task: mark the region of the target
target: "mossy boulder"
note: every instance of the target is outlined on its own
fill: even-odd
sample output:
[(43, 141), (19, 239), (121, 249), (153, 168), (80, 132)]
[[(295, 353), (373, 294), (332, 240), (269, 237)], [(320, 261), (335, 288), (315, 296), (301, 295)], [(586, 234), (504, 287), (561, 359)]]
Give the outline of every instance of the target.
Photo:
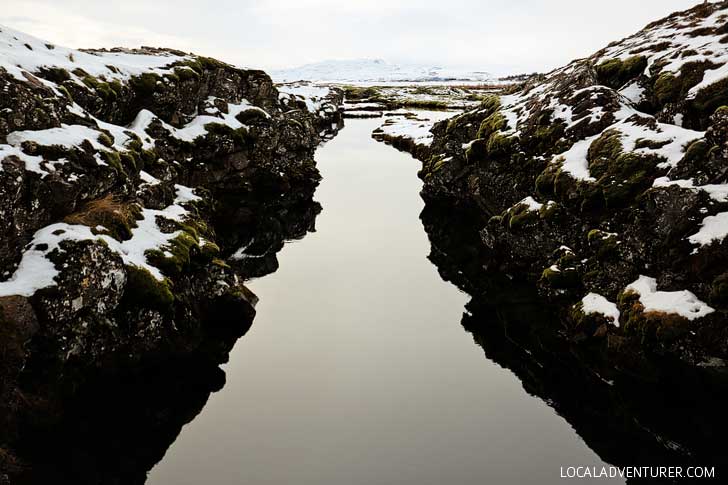
[(595, 67), (599, 82), (617, 90), (628, 82), (641, 74), (646, 69), (648, 62), (646, 56), (634, 56), (624, 60), (618, 59), (613, 59), (605, 61)]
[(506, 128), (507, 122), (504, 116), (499, 112), (495, 112), (484, 120), (483, 121), (480, 126), (477, 133), (477, 138), (488, 139), (493, 134)]
[(175, 299), (168, 280), (158, 280), (146, 269), (134, 266), (126, 266), (127, 283), (124, 294), (124, 298), (129, 305), (144, 308), (153, 308), (158, 310), (169, 311)]
[(585, 337), (605, 337), (611, 329), (615, 328), (614, 322), (603, 315), (599, 313), (585, 313), (581, 302), (577, 302), (569, 311), (569, 320), (574, 330), (577, 335), (581, 334)]
[(543, 270), (541, 277), (541, 282), (546, 285), (556, 289), (570, 289), (578, 287), (580, 283), (579, 272), (573, 268), (566, 268), (562, 269), (556, 266), (552, 266)]

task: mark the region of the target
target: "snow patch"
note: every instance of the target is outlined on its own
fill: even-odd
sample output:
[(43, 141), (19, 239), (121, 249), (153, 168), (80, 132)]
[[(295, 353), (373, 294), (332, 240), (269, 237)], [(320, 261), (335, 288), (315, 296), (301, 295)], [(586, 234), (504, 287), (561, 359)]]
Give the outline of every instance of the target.
[(724, 212), (712, 216), (708, 216), (703, 219), (700, 230), (695, 234), (691, 235), (688, 239), (691, 243), (703, 246), (707, 246), (714, 242), (719, 242), (725, 239), (728, 234), (728, 212)]
[(626, 287), (627, 291), (632, 291), (638, 294), (640, 303), (643, 305), (645, 312), (658, 312), (670, 314), (676, 314), (690, 320), (694, 320), (705, 316), (715, 311), (710, 306), (698, 299), (696, 295), (687, 290), (677, 291), (658, 291), (656, 279), (641, 275), (637, 280)]
[(133, 265), (147, 270), (160, 282), (164, 277), (160, 270), (147, 262), (146, 253), (151, 250), (163, 248), (183, 232), (163, 233), (157, 222), (158, 216), (181, 223), (189, 212), (181, 205), (201, 199), (190, 188), (180, 185), (175, 185), (177, 196), (173, 204), (161, 210), (151, 209), (142, 209), (142, 218), (136, 221), (137, 227), (131, 229), (132, 237), (125, 241), (119, 241), (105, 234), (94, 234), (88, 226), (58, 223), (47, 226), (36, 232), (28, 249), (23, 254), (20, 264), (10, 279), (0, 283), (0, 297), (14, 295), (31, 296), (38, 290), (55, 285), (55, 278), (59, 273), (47, 256), (55, 250), (60, 250), (60, 243), (65, 240), (77, 241), (90, 240), (100, 240), (105, 242), (109, 248), (120, 256), (126, 265)]
[(581, 300), (583, 311), (585, 315), (594, 314), (600, 314), (611, 320), (616, 327), (619, 327), (619, 323), (620, 313), (615, 303), (611, 302), (601, 295), (594, 293), (589, 293)]

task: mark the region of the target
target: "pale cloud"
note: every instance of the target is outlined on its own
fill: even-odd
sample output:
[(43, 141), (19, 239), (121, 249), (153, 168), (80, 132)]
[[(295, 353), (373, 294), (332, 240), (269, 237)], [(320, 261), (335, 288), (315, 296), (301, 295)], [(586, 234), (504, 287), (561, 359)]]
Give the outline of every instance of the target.
[(647, 23), (670, 13), (694, 5), (698, 0), (613, 0), (609, 2), (574, 0), (448, 0), (378, 0), (358, 1), (326, 0), (219, 0), (205, 4), (196, 0), (133, 0), (99, 2), (95, 0), (4, 0), (0, 22), (56, 43), (73, 47), (158, 45), (171, 47), (217, 57), (235, 64), (268, 68), (287, 67), (326, 59), (381, 58), (393, 61), (425, 62), (454, 67), (467, 67), (501, 72), (551, 69), (578, 57), (586, 56), (610, 42), (638, 30)]

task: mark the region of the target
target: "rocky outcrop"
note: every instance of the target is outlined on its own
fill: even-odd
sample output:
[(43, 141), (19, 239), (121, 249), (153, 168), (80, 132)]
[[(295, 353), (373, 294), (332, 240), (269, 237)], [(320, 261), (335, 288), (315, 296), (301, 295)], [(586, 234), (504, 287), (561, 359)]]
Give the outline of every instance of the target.
[[(431, 243), (430, 259), (438, 269), (441, 276), (472, 296), (462, 319), (462, 324), (488, 359), (513, 372), (521, 381), (525, 391), (541, 399), (567, 421), (585, 442), (603, 461), (616, 466), (705, 466), (714, 466), (717, 474), (727, 465), (723, 442), (728, 427), (722, 416), (728, 399), (728, 376), (714, 363), (702, 366), (687, 366), (671, 356), (644, 355), (640, 342), (614, 334), (606, 335), (606, 347), (600, 339), (576, 340), (564, 338), (560, 317), (557, 306), (545, 305), (533, 284), (511, 278), (502, 273), (483, 271), (479, 264), (488, 252), (477, 229), (482, 218), (479, 211), (453, 211), (429, 203), (421, 217)], [(634, 480), (634, 483), (680, 483), (664, 478)]]
[(561, 310), (554, 330), (577, 342), (598, 341), (604, 350), (616, 341), (638, 342), (629, 352), (673, 357), (688, 365), (725, 369), (728, 352), (727, 248), (728, 224), (728, 146), (726, 142), (728, 117), (728, 60), (724, 49), (728, 27), (728, 2), (706, 3), (648, 25), (645, 29), (598, 52), (484, 101), (479, 107), (435, 125), (429, 148), (415, 152), (422, 160), (423, 196), (429, 206), (445, 208), (452, 213), (474, 213), (481, 246), (472, 264), (489, 274), (501, 274), (536, 288), (540, 298)]
[[(49, 470), (57, 471), (54, 483), (140, 483), (190, 414), (214, 387), (199, 380), (189, 403), (180, 395), (182, 414), (169, 413), (163, 424), (163, 439), (152, 440), (150, 452), (130, 468), (83, 469), (102, 457), (96, 440), (76, 441), (71, 432), (90, 415), (75, 411), (88, 408), (88, 393), (109, 377), (131, 383), (126, 391), (140, 398), (148, 391), (146, 375), (158, 382), (184, 379), (172, 363), (179, 363), (193, 375), (211, 375), (252, 321), (256, 299), (243, 282), (276, 269), (275, 255), (285, 240), (304, 236), (321, 208), (311, 198), (320, 178), (312, 157), (317, 146), (340, 128), (342, 92), (332, 88), (321, 94), (323, 110), (309, 110), (305, 97), (296, 101), (277, 90), (265, 72), (239, 69), (216, 60), (170, 50), (149, 48), (77, 51), (56, 46), (0, 26), (0, 198), (0, 374), (0, 484), (12, 477), (32, 483)], [(131, 412), (150, 412), (154, 399), (149, 403), (131, 405)], [(25, 446), (29, 435), (54, 446)], [(63, 437), (76, 445), (61, 452)], [(137, 477), (125, 482), (117, 472)], [(52, 468), (37, 468), (38, 463), (52, 464)]]

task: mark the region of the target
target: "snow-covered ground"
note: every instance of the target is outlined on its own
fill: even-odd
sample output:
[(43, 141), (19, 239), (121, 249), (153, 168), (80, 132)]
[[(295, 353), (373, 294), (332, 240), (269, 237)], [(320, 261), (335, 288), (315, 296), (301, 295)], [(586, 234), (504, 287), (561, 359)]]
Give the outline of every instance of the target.
[(269, 71), (271, 76), (275, 82), (289, 82), (303, 80), (331, 83), (366, 85), (381, 83), (408, 84), (415, 83), (433, 83), (437, 84), (450, 83), (475, 82), (482, 83), (495, 81), (494, 76), (484, 71), (471, 71), (460, 69), (452, 69), (439, 66), (433, 66), (413, 64), (400, 64), (390, 63), (381, 59), (357, 59), (355, 60), (332, 60), (309, 64), (293, 68)]
[(387, 115), (384, 122), (374, 133), (375, 138), (391, 139), (394, 138), (406, 140), (410, 140), (417, 146), (421, 146), (425, 147), (430, 146), (434, 139), (431, 129), (438, 122), (456, 115), (459, 112), (451, 111), (417, 111), (416, 114), (408, 113), (404, 110), (398, 110)]
[[(133, 76), (151, 72), (159, 74), (171, 72), (170, 65), (189, 59), (167, 52), (160, 52), (153, 55), (129, 51), (108, 52), (102, 51), (91, 52), (65, 48), (9, 28), (0, 24), (0, 66), (17, 79), (25, 82), (24, 72), (36, 72), (41, 69), (49, 67), (65, 69), (72, 78), (81, 79), (74, 71), (97, 77), (103, 76), (106, 80), (127, 80)], [(52, 84), (46, 81), (40, 81), (52, 87)]]

